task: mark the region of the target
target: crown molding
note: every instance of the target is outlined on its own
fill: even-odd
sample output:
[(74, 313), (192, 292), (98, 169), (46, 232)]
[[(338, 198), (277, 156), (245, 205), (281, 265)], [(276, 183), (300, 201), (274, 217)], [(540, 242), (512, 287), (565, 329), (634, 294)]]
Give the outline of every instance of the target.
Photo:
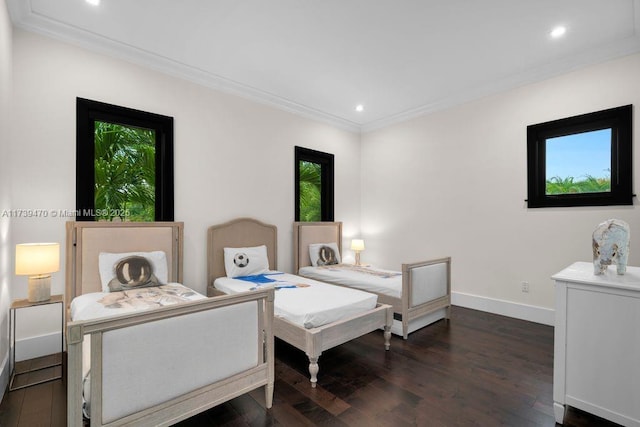
[(16, 27), (92, 51), (122, 60), (219, 91), (241, 97), (248, 100), (292, 113), (313, 120), (323, 122), (347, 131), (359, 133), (361, 128), (359, 124), (250, 86), (142, 49), (43, 16), (31, 10), (30, 1), (8, 0), (11, 19)]
[(12, 21), (17, 27), (93, 51), (130, 62), (177, 78), (195, 83), (218, 91), (235, 95), (251, 101), (279, 109), (313, 120), (325, 123), (340, 129), (356, 133), (364, 133), (374, 131), (422, 116), (470, 102), (495, 94), (571, 72), (580, 68), (640, 52), (640, 0), (633, 0), (634, 34), (624, 40), (603, 45), (597, 48), (512, 75), (497, 81), (479, 87), (465, 88), (442, 99), (377, 120), (362, 124), (348, 120), (259, 89), (127, 44), (49, 18), (32, 11), (30, 0), (6, 0)]
[[(378, 120), (364, 124), (360, 127), (361, 133), (371, 132), (425, 115), (457, 106), (486, 97), (569, 73), (585, 67), (609, 61), (640, 52), (640, 36), (637, 31), (640, 26), (636, 25), (634, 35), (629, 37), (622, 42), (617, 41), (583, 53), (564, 58), (559, 61), (523, 71), (522, 73), (512, 75), (495, 82), (482, 86), (461, 91), (436, 102), (424, 105)], [(636, 10), (636, 18), (639, 14), (640, 6)], [(636, 24), (640, 21), (637, 17)]]

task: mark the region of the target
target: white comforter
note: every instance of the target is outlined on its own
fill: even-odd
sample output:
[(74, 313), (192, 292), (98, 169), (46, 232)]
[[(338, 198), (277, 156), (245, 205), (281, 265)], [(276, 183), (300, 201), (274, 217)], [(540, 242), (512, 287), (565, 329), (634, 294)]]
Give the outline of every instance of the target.
[(402, 290), (402, 273), (397, 271), (385, 270), (366, 266), (358, 267), (342, 264), (318, 267), (307, 266), (300, 269), (298, 273), (302, 276), (326, 282), (347, 286), (366, 291), (397, 298), (401, 298)]
[(158, 287), (151, 287), (110, 293), (98, 292), (81, 295), (73, 299), (70, 307), (71, 313), (71, 319), (75, 321), (92, 319), (117, 315), (151, 309), (174, 304), (202, 299), (206, 297), (187, 287), (178, 283), (171, 283)]
[(272, 286), (276, 288), (274, 304), (274, 314), (291, 322), (309, 329), (331, 323), (375, 308), (377, 303), (377, 295), (353, 289), (335, 286), (290, 274), (273, 271), (264, 275), (274, 282), (264, 283), (258, 283), (225, 277), (216, 279), (213, 285), (218, 289), (228, 294), (244, 292), (266, 286)]

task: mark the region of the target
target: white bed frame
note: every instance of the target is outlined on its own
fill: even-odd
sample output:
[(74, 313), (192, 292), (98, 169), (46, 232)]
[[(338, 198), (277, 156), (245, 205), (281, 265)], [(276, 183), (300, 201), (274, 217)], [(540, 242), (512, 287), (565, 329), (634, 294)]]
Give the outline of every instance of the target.
[[(408, 334), (441, 318), (450, 319), (451, 295), (451, 257), (432, 260), (402, 264), (402, 290), (400, 298), (379, 294), (379, 302), (391, 305), (394, 311), (394, 318), (401, 323), (401, 332), (404, 339), (408, 339)], [(312, 265), (310, 258), (308, 246), (314, 243), (336, 243), (342, 255), (342, 222), (294, 222), (293, 230), (294, 242), (294, 270), (297, 275), (300, 268)], [(446, 292), (443, 296), (417, 304), (412, 304), (413, 298), (419, 289), (435, 285), (428, 282), (413, 280), (419, 270), (443, 263), (446, 267), (446, 285)]]
[[(265, 406), (270, 409), (273, 399), (274, 369), (273, 344), (273, 291), (268, 291), (205, 299), (143, 312), (86, 321), (67, 322), (66, 332), (68, 357), (67, 372), (67, 414), (69, 426), (82, 426), (83, 342), (86, 335), (90, 335), (91, 351), (91, 407), (90, 420), (91, 426), (119, 426), (123, 425), (148, 426), (170, 425), (257, 388), (265, 386)], [(104, 422), (103, 404), (109, 389), (102, 386), (103, 361), (109, 361), (109, 341), (102, 340), (112, 332), (138, 333), (152, 322), (161, 322), (169, 319), (173, 322), (200, 319), (196, 316), (222, 316), (221, 308), (255, 301), (257, 320), (257, 366), (213, 383), (193, 389), (176, 397), (115, 420)], [(66, 273), (66, 290), (65, 299), (68, 317), (70, 303), (75, 296), (100, 290), (98, 267), (98, 252), (125, 252), (163, 250), (167, 255), (170, 281), (182, 282), (183, 223), (177, 222), (131, 223), (91, 222), (67, 222)], [(147, 378), (163, 371), (164, 366), (155, 366), (152, 358), (144, 360), (148, 367), (129, 378), (132, 385), (141, 378)], [(188, 349), (190, 354), (199, 355), (199, 343), (193, 343), (193, 349)], [(151, 346), (164, 341), (166, 348), (166, 338), (162, 336), (151, 340)], [(185, 374), (192, 368), (188, 359), (179, 374)], [(171, 380), (167, 378), (166, 387), (171, 388)], [(210, 325), (202, 325), (210, 330), (215, 328)], [(217, 360), (211, 360), (212, 367)]]
[[(392, 306), (378, 303), (375, 309), (345, 319), (315, 328), (307, 329), (278, 317), (274, 317), (274, 332), (275, 336), (305, 352), (309, 359), (310, 380), (312, 387), (316, 387), (318, 373), (319, 369), (318, 360), (322, 352), (373, 331), (384, 328), (384, 346), (387, 351), (390, 347), (391, 327), (393, 320)], [(208, 295), (214, 295), (219, 292), (213, 286), (215, 279), (226, 276), (224, 265), (224, 247), (248, 247), (266, 245), (268, 254), (270, 269), (277, 270), (277, 226), (267, 224), (251, 218), (240, 218), (223, 224), (211, 226), (208, 230)]]

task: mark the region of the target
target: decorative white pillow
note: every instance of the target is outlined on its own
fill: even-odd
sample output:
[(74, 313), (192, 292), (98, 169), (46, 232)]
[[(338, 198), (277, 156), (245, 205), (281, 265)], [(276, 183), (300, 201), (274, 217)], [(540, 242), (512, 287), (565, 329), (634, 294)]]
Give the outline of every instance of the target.
[(336, 242), (328, 243), (309, 244), (309, 249), (310, 259), (313, 267), (319, 266), (338, 264), (342, 261), (341, 260), (340, 253)]
[(125, 258), (133, 256), (138, 256), (146, 258), (150, 262), (153, 271), (151, 272), (157, 279), (160, 284), (168, 284), (168, 266), (165, 252), (161, 251), (154, 251), (150, 252), (138, 252), (116, 253), (101, 252), (99, 255), (99, 271), (101, 282), (102, 292), (110, 292), (109, 284), (116, 276), (116, 268), (119, 261)]
[(224, 248), (224, 255), (225, 269), (227, 277), (232, 277), (255, 275), (267, 272), (269, 268), (267, 249), (265, 245), (260, 246), (240, 248)]

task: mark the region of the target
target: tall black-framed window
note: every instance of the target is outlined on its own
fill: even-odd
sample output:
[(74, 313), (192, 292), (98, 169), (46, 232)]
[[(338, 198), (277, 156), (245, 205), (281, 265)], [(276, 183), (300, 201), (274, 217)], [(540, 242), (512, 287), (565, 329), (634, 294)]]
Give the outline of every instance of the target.
[(86, 221), (118, 219), (132, 221), (174, 221), (173, 194), (174, 190), (173, 175), (173, 118), (161, 115), (81, 98), (77, 98), (76, 167), (76, 220)]
[(327, 153), (296, 146), (295, 151), (295, 221), (334, 221), (334, 155)]
[(527, 131), (528, 184), (528, 208), (549, 207), (633, 205), (632, 175), (632, 105), (619, 107), (528, 126)]

